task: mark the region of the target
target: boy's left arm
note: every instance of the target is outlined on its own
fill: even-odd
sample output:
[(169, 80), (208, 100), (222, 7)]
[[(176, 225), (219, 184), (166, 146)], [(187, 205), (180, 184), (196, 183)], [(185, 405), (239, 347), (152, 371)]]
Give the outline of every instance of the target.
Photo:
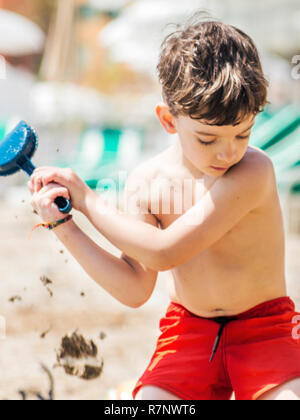
[[(273, 171), (272, 162), (267, 159), (259, 160), (257, 164), (239, 165), (217, 181), (209, 192), (190, 209), (164, 231), (156, 227), (119, 213), (117, 209), (104, 202), (104, 200), (90, 189), (85, 194), (84, 207), (74, 206), (75, 209), (82, 211), (94, 226), (114, 245), (132, 258), (157, 271), (167, 271), (192, 259), (217, 241), (229, 231), (252, 210), (258, 207), (263, 200), (270, 185), (270, 175)], [(69, 170), (67, 177), (63, 174), (67, 173), (58, 168), (44, 168), (44, 170), (38, 170), (32, 178), (32, 183), (38, 174), (44, 174), (44, 184), (55, 181), (68, 189), (73, 203), (76, 195), (76, 188), (80, 191), (78, 177)]]
[(272, 162), (269, 158), (263, 157), (256, 162), (249, 162), (233, 168), (231, 172), (219, 179), (205, 196), (171, 225), (166, 230), (165, 254), (167, 258), (165, 262), (165, 269), (171, 269), (192, 259), (202, 252), (210, 247), (219, 240), (244, 218), (247, 214), (261, 205), (266, 198), (275, 176), (274, 170)]

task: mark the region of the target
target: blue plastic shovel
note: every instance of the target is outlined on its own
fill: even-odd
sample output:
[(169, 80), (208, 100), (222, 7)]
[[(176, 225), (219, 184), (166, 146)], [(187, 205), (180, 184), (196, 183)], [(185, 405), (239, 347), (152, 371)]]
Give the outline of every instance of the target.
[[(29, 126), (25, 121), (21, 121), (14, 130), (5, 137), (0, 143), (0, 176), (6, 176), (14, 174), (21, 170), (25, 171), (28, 175), (30, 177), (36, 168), (32, 163), (31, 159), (37, 149), (38, 143), (37, 135), (32, 127)], [(63, 197), (56, 197), (55, 202), (61, 213), (66, 214), (70, 213), (72, 209), (70, 201)]]

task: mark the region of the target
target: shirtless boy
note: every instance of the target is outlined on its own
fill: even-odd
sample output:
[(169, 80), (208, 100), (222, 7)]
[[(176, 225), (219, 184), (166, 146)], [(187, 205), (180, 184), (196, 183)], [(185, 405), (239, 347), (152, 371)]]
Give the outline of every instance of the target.
[[(285, 242), (282, 216), (273, 165), (269, 157), (262, 151), (249, 145), (251, 130), (257, 115), (267, 104), (267, 86), (256, 47), (248, 36), (234, 27), (218, 22), (204, 20), (187, 24), (164, 41), (158, 69), (164, 101), (157, 105), (156, 112), (163, 127), (169, 134), (177, 134), (173, 146), (133, 170), (126, 183), (126, 212), (119, 211), (90, 189), (72, 170), (48, 167), (37, 169), (28, 184), (33, 197), (31, 204), (45, 222), (61, 219), (66, 216), (59, 212), (53, 201), (59, 194), (71, 199), (75, 209), (82, 212), (98, 230), (123, 253), (119, 259), (99, 247), (71, 220), (57, 227), (54, 232), (92, 279), (123, 304), (136, 309), (148, 301), (155, 287), (158, 272), (172, 270), (171, 304), (160, 324), (161, 333), (154, 355), (132, 393), (135, 399), (172, 400), (229, 400), (234, 392), (237, 400), (269, 399), (300, 399), (300, 338), (295, 332), (297, 316), (294, 303), (287, 295), (285, 275)], [(155, 194), (161, 186), (168, 187), (171, 194)], [(169, 199), (170, 211), (165, 211)]]

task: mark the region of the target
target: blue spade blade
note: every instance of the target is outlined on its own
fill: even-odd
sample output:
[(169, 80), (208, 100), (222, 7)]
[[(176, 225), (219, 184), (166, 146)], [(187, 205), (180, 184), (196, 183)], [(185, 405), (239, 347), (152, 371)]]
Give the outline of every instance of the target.
[(14, 174), (24, 167), (25, 171), (30, 177), (35, 168), (33, 164), (28, 164), (28, 163), (34, 154), (37, 147), (37, 137), (32, 129), (23, 121), (21, 121), (14, 130), (5, 137), (0, 143), (0, 176), (6, 176)]
[[(30, 177), (36, 168), (32, 163), (31, 160), (38, 146), (38, 139), (34, 129), (25, 122), (21, 121), (14, 130), (5, 137), (0, 143), (0, 176), (6, 176), (14, 174), (21, 170), (25, 171)], [(63, 197), (57, 197), (55, 201), (61, 213), (68, 214), (72, 209), (71, 203)]]

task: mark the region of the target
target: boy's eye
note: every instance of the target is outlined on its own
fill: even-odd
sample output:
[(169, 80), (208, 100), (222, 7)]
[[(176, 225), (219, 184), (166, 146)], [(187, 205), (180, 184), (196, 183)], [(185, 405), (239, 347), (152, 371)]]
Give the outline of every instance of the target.
[[(211, 145), (215, 143), (215, 141), (209, 142), (205, 142), (202, 140), (198, 138), (198, 141), (202, 144), (206, 146)], [(249, 138), (251, 136), (249, 135), (245, 136), (241, 136), (236, 138), (240, 140), (245, 140)]]
[(251, 136), (249, 135), (243, 137), (242, 136), (238, 137), (237, 138), (242, 140), (247, 139)]
[(207, 146), (210, 145), (211, 145), (215, 143), (215, 141), (209, 142), (205, 142), (200, 139), (197, 140), (202, 144)]

